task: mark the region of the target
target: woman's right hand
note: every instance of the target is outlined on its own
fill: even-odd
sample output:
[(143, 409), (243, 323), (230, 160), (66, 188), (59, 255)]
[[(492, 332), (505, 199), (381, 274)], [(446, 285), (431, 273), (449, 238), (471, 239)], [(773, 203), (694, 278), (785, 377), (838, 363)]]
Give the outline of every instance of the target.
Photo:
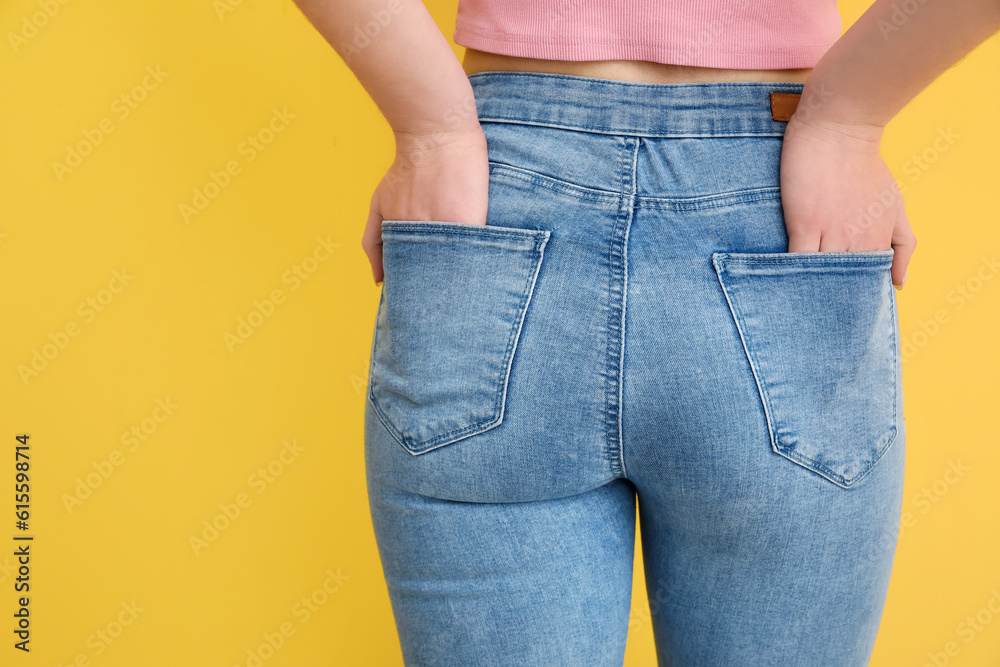
[(383, 281), (381, 225), (383, 220), (443, 221), (485, 225), (487, 220), (489, 168), (485, 135), (480, 128), (475, 132), (422, 134), (418, 135), (396, 133), (396, 157), (371, 198), (370, 211), (362, 239), (362, 246), (371, 264), (373, 278), (377, 286)]

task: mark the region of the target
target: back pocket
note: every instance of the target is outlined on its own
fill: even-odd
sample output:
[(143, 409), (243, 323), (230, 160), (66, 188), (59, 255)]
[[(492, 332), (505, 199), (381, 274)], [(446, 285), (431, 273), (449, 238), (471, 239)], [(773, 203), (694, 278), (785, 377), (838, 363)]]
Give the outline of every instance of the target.
[(895, 292), (890, 278), (893, 250), (864, 251), (772, 253), (713, 253), (712, 260), (754, 374), (766, 415), (773, 451), (848, 489), (873, 468), (895, 439), (898, 347)]
[(386, 220), (382, 225), (384, 279), (373, 341), (368, 399), (386, 428), (409, 453), (417, 455), (488, 430), (502, 423), (511, 366), (550, 232), (541, 230), (487, 226), (453, 222)]

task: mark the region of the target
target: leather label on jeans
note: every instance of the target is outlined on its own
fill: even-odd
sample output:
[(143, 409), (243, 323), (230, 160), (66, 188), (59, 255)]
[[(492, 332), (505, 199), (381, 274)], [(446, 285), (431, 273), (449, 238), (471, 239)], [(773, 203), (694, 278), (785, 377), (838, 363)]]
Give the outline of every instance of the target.
[(801, 95), (800, 93), (790, 93), (770, 92), (770, 102), (772, 115), (772, 119), (780, 121), (789, 121), (792, 115), (795, 111), (799, 102)]

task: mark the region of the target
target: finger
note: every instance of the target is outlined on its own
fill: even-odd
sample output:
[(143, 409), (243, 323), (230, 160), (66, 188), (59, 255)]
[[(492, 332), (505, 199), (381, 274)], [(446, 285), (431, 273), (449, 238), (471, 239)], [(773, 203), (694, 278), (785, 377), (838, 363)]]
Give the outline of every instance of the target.
[(373, 278), (374, 276), (376, 286), (380, 286), (384, 280), (384, 273), (382, 261), (383, 255), (381, 242), (376, 246), (376, 249), (373, 254), (374, 256), (372, 260), (373, 266)]
[(812, 232), (808, 233), (795, 230), (788, 230), (788, 247), (787, 252), (802, 252), (817, 251), (820, 249), (821, 235), (819, 232)]
[(378, 285), (383, 281), (384, 277), (382, 258), (382, 247), (381, 230), (382, 218), (378, 205), (376, 196), (373, 194), (368, 217), (362, 237), (362, 245), (368, 257), (371, 267), (373, 281)]
[(894, 250), (894, 254), (891, 272), (893, 285), (897, 285), (897, 289), (901, 289), (905, 280), (908, 267), (917, 242), (904, 207), (900, 207), (892, 235), (892, 246)]

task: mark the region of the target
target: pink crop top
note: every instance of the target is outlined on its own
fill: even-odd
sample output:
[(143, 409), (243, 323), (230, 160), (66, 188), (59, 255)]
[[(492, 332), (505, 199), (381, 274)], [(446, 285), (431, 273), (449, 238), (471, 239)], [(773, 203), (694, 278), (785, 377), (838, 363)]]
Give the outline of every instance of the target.
[(498, 54), (543, 59), (570, 60), (644, 60), (670, 64), (735, 69), (784, 69), (813, 67), (841, 35), (842, 21), (835, 0), (460, 0), (453, 39), (456, 44)]

